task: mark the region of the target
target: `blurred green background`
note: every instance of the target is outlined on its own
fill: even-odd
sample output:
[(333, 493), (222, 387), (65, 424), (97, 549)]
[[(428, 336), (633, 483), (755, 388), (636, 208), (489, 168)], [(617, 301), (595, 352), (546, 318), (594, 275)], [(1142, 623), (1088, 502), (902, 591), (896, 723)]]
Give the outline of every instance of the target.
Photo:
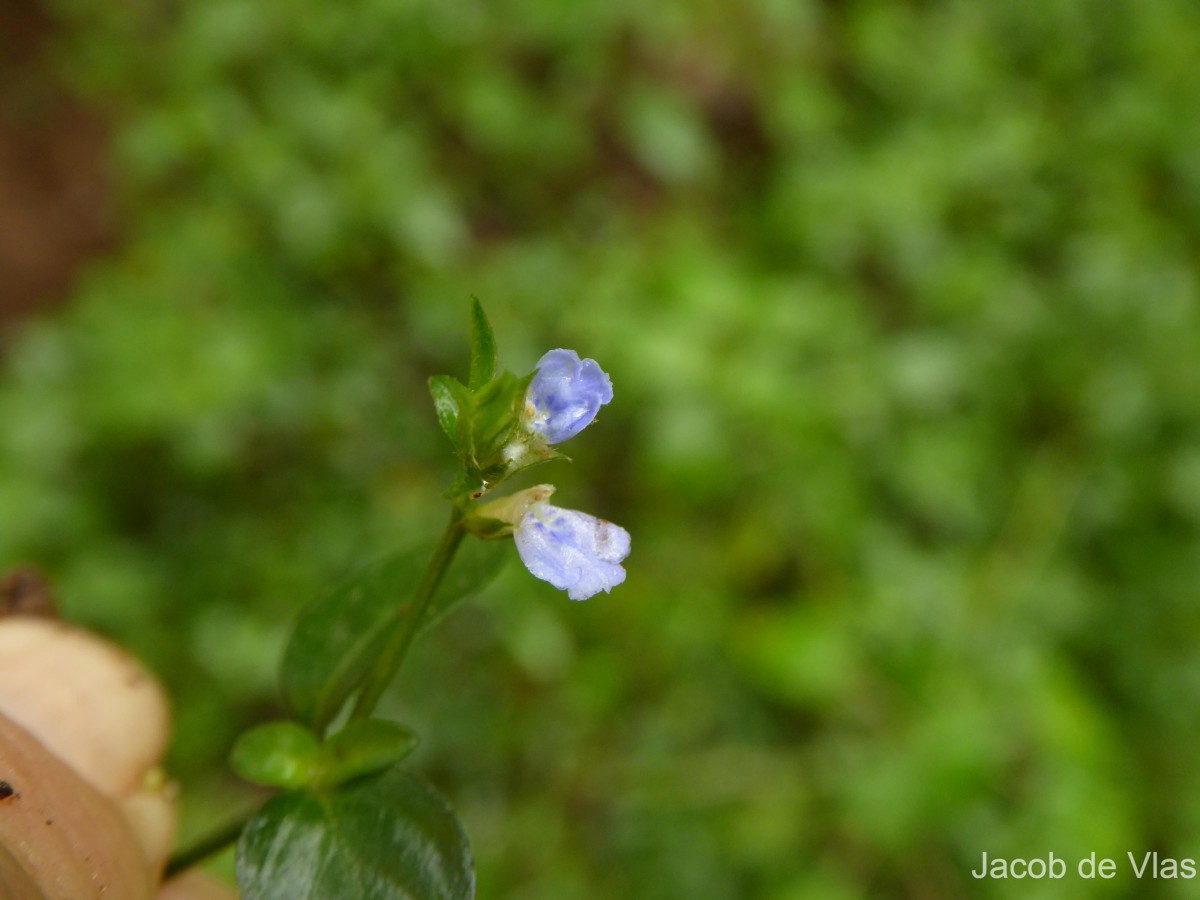
[[(0, 568), (33, 562), (51, 578), (69, 615), (127, 644), (169, 684), (179, 715), (170, 765), (183, 784), (187, 838), (255, 799), (222, 762), (238, 732), (280, 712), (274, 671), (295, 610), (358, 564), (439, 529), (452, 461), (424, 389), (431, 373), (465, 375), (468, 296), (484, 300), (507, 367), (525, 373), (549, 347), (573, 347), (611, 372), (617, 399), (568, 450), (576, 461), (536, 473), (559, 484), (558, 502), (613, 519), (634, 534), (626, 585), (578, 605), (511, 563), (495, 584), (422, 643), (385, 705), (425, 737), (414, 762), (458, 807), (474, 844), (481, 898), (674, 900), (1196, 895), (1195, 882), (1135, 881), (1123, 854), (1200, 857), (1200, 286), (1200, 8), (1190, 0), (636, 2), (632, 0), (212, 0), (164, 3), (55, 0), (48, 68), (107, 120), (118, 241), (84, 270), (65, 304), (6, 328), (0, 390)], [(1113, 882), (978, 882), (969, 876), (984, 850), (998, 856), (1118, 857)], [(36, 118), (38, 103), (7, 92), (6, 109)]]

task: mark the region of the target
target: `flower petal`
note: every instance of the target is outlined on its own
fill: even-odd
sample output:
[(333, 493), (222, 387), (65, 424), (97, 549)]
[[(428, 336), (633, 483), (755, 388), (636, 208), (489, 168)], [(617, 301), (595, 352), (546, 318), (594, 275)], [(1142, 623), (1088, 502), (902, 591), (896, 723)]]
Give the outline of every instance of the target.
[(629, 533), (618, 525), (578, 511), (561, 509), (543, 501), (532, 504), (514, 531), (514, 537), (520, 558), (532, 574), (567, 592), (571, 600), (587, 599), (602, 590), (607, 592), (625, 580), (626, 572), (620, 564), (630, 553), (631, 541)]
[(613, 395), (611, 380), (594, 359), (581, 359), (574, 350), (556, 349), (547, 353), (539, 360), (536, 374), (529, 387), (527, 395), (527, 423), (530, 429), (541, 436), (551, 445), (571, 438), (593, 421), (601, 406), (611, 402)]

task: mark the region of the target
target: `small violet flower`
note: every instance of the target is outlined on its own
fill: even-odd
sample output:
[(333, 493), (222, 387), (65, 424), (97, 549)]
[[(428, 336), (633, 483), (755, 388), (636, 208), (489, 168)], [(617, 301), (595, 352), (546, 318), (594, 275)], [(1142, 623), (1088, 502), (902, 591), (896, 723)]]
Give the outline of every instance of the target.
[(530, 384), (526, 397), (525, 420), (529, 429), (550, 444), (555, 444), (573, 437), (594, 420), (601, 406), (611, 402), (613, 395), (611, 380), (594, 359), (581, 359), (574, 350), (554, 349), (545, 354), (537, 363), (537, 373)]
[(630, 534), (619, 526), (583, 512), (558, 508), (545, 501), (554, 489), (547, 485), (527, 491), (523, 512), (514, 524), (513, 535), (521, 560), (533, 575), (568, 593), (571, 600), (584, 600), (603, 590), (607, 592), (625, 580), (626, 572), (620, 564), (629, 555), (631, 544)]

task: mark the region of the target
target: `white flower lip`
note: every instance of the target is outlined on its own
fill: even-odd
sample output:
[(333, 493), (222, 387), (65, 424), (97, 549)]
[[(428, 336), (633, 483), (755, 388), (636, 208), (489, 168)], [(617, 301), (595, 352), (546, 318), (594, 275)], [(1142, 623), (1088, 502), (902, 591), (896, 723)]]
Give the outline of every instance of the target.
[(601, 591), (608, 592), (626, 579), (626, 571), (621, 565), (631, 550), (631, 537), (625, 529), (613, 523), (583, 512), (558, 508), (544, 501), (539, 501), (530, 505), (515, 528), (514, 537), (519, 555), (531, 574), (568, 593), (571, 600), (588, 599)]

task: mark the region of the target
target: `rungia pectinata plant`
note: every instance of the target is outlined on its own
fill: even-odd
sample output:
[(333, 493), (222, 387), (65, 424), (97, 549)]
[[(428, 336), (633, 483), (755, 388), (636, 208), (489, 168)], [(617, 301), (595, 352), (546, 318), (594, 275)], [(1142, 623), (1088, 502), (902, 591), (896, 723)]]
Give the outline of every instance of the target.
[(472, 304), (470, 369), (466, 384), (446, 375), (429, 379), (437, 420), (453, 444), (459, 463), (456, 479), (445, 494), (450, 508), (446, 528), (432, 552), (400, 552), (375, 563), (301, 612), (281, 665), (283, 693), (292, 718), (255, 727), (236, 743), (230, 762), (249, 781), (281, 790), (248, 820), (178, 856), (171, 866), (177, 870), (238, 839), (237, 874), (243, 897), (288, 900), (354, 898), (460, 900), (474, 896), (474, 873), (467, 839), (454, 811), (432, 787), (398, 765), (414, 748), (418, 739), (406, 726), (374, 715), (380, 697), (397, 674), (414, 639), (457, 602), (480, 588), (499, 568), (509, 536), (530, 573), (581, 601), (624, 582), (631, 537), (623, 528), (589, 514), (549, 504), (554, 487), (544, 484), (499, 497), (496, 490), (518, 472), (561, 456), (553, 447), (579, 434), (614, 397), (610, 379), (596, 362), (564, 349), (551, 350), (523, 378), (497, 369), (494, 336), (479, 302)]

